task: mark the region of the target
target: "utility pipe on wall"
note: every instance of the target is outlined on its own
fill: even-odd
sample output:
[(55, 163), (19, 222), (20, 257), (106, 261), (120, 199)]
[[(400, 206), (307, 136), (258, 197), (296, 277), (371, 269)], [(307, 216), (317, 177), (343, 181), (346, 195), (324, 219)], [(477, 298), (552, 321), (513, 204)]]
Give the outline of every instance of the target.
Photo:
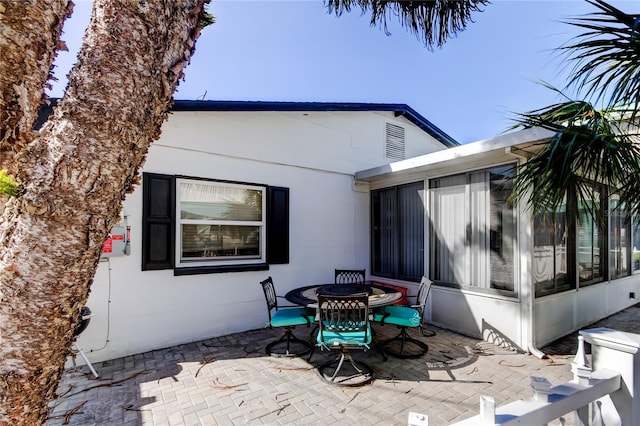
[[(534, 309), (535, 293), (533, 275), (532, 255), (534, 246), (532, 237), (533, 233), (533, 228), (531, 214), (522, 203), (518, 203), (519, 239), (519, 249), (520, 267), (521, 321), (526, 323), (520, 328), (526, 335), (527, 349), (529, 353), (541, 359), (549, 358), (536, 346), (535, 314)], [(504, 151), (519, 158), (519, 165), (523, 162), (527, 161), (527, 157), (516, 153), (512, 150)]]

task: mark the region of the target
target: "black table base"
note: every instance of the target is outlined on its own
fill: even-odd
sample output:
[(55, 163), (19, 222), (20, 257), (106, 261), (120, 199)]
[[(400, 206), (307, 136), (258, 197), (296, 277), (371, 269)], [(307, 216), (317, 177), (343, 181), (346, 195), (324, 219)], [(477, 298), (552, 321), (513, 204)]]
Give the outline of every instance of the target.
[(318, 366), (317, 371), (321, 379), (325, 382), (333, 385), (349, 387), (361, 386), (370, 383), (373, 379), (373, 370), (371, 366), (361, 361), (354, 360), (348, 350), (342, 351), (339, 356), (335, 359)]

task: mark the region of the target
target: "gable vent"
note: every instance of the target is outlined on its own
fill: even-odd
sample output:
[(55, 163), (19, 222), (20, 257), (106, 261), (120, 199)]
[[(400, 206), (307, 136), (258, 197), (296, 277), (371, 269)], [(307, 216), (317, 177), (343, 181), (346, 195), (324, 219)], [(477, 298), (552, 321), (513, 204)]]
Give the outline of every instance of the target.
[(386, 157), (392, 159), (401, 160), (405, 159), (405, 130), (403, 127), (389, 123), (386, 123), (386, 144), (385, 149), (386, 153)]

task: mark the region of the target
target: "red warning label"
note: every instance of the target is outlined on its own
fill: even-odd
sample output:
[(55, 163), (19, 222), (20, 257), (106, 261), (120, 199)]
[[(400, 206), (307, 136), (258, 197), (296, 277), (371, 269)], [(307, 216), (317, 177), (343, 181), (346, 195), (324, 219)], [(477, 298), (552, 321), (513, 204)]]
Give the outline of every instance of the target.
[(112, 253), (113, 249), (113, 241), (111, 237), (109, 237), (104, 243), (102, 252), (105, 253)]

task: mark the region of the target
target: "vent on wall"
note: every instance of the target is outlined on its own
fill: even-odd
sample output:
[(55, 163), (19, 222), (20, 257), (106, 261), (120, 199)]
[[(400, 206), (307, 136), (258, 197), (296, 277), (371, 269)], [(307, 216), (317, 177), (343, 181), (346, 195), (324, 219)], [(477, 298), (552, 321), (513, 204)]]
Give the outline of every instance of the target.
[(389, 123), (386, 123), (386, 143), (385, 145), (386, 157), (392, 159), (401, 160), (405, 159), (405, 130), (403, 127)]

